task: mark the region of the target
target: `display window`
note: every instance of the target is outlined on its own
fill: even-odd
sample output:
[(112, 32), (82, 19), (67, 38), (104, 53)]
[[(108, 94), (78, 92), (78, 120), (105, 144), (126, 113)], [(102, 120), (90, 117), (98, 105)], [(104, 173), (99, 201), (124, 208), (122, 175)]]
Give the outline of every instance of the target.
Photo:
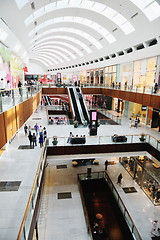
[(120, 157), (119, 160), (120, 162), (127, 171), (135, 180), (141, 188), (153, 203), (153, 204), (157, 206), (160, 205), (160, 164), (157, 164), (158, 161), (154, 161), (149, 158), (150, 157), (144, 156), (132, 156), (128, 157)]

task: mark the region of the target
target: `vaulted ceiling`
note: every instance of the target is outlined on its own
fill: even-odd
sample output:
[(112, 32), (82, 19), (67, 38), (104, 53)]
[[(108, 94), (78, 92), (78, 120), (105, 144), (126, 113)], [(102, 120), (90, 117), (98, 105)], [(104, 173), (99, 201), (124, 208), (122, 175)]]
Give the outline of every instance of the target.
[[(80, 66), (82, 63), (91, 62), (98, 58), (100, 59), (106, 56), (119, 55), (119, 53), (124, 52), (131, 48), (133, 51), (141, 45), (146, 48), (153, 42), (159, 45), (160, 37), (160, 1), (150, 0), (95, 0), (93, 1), (87, 0), (14, 0), (0, 0), (0, 41), (6, 45), (26, 59), (28, 57), (30, 62), (34, 62), (42, 66), (47, 70), (60, 68), (63, 69), (67, 66)], [(11, 37), (10, 33), (14, 34), (14, 37)]]

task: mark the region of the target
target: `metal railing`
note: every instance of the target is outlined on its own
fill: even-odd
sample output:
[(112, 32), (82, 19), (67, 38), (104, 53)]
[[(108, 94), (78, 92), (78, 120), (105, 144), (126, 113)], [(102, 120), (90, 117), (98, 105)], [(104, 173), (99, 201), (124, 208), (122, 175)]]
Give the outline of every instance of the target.
[(105, 171), (101, 171), (99, 172), (92, 172), (91, 171), (90, 176), (88, 179), (87, 173), (84, 173), (78, 174), (78, 180), (81, 181), (81, 180), (96, 179), (105, 178), (107, 182), (110, 189), (111, 190), (118, 205), (128, 226), (132, 235), (135, 240), (142, 240), (142, 239), (130, 215), (121, 198), (115, 187), (107, 173)]

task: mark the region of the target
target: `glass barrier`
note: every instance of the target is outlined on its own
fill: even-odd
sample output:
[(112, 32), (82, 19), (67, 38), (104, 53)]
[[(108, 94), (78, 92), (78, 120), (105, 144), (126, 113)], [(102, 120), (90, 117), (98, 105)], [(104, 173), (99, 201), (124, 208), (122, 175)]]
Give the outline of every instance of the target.
[[(55, 136), (52, 138), (48, 138), (47, 142), (48, 146), (69, 146), (86, 145), (90, 145), (109, 144), (115, 144), (134, 143), (148, 143), (154, 147), (155, 149), (160, 150), (160, 140), (159, 140), (148, 134), (144, 134), (143, 138), (142, 139), (142, 135), (137, 135), (122, 135), (104, 136), (75, 136), (71, 138), (67, 137), (59, 137)], [(86, 140), (82, 141), (82, 139), (83, 138)], [(53, 140), (56, 139), (56, 141)]]
[(37, 170), (32, 188), (28, 201), (27, 205), (23, 218), (20, 228), (17, 238), (17, 240), (27, 240), (28, 238), (29, 233), (33, 216), (35, 210), (35, 206), (37, 199), (38, 194), (41, 181), (43, 170), (45, 166), (44, 165), (46, 157), (47, 148), (46, 141), (42, 150), (42, 151), (39, 164)]
[(142, 239), (136, 227), (123, 202), (112, 182), (108, 175), (105, 171), (100, 171), (102, 172), (91, 172), (90, 176), (88, 179), (87, 173), (82, 173), (78, 174), (78, 180), (80, 181), (82, 180), (93, 179), (97, 178), (95, 179), (105, 178), (109, 187), (112, 192), (123, 215), (130, 230), (132, 234), (134, 239), (138, 240), (142, 240)]
[[(154, 87), (150, 86), (134, 85), (116, 84), (112, 85), (106, 84), (92, 84), (86, 83), (84, 84), (80, 84), (79, 87), (86, 88), (105, 88), (119, 90), (134, 92), (138, 93), (142, 93), (154, 95), (160, 95), (160, 91), (157, 90), (156, 93)], [(54, 83), (48, 83), (42, 85), (44, 86), (41, 86), (45, 88), (48, 87), (59, 87), (64, 88), (72, 86), (75, 86), (71, 84), (63, 84), (57, 85)]]
[(40, 91), (43, 88), (39, 85), (34, 85), (36, 86), (26, 87), (28, 86), (24, 87), (11, 89), (1, 90), (0, 93), (0, 112), (2, 112), (6, 111), (12, 107), (19, 104), (20, 103), (28, 99)]

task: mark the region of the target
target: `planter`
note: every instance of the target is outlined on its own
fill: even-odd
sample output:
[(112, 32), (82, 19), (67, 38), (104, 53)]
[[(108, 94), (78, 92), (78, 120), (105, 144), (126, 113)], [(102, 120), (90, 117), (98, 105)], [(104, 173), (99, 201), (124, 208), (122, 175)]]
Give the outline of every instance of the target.
[(54, 145), (57, 145), (58, 141), (56, 140), (52, 141), (53, 146)]
[(141, 142), (144, 142), (146, 139), (147, 138), (141, 137), (139, 138)]

